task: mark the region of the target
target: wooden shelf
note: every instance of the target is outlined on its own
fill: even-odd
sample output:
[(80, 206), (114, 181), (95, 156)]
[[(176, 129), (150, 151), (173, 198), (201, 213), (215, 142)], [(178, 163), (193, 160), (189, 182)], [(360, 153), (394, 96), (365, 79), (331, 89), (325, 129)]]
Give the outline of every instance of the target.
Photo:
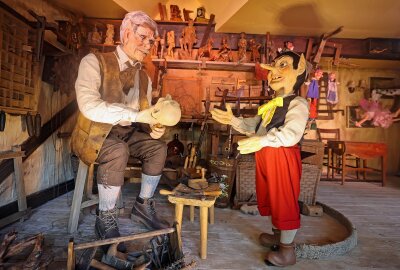
[(191, 60), (176, 60), (156, 59), (152, 59), (152, 62), (157, 66), (164, 66), (166, 61), (167, 68), (176, 69), (193, 69), (216, 70), (237, 71), (250, 72), (254, 72), (255, 64), (253, 63), (249, 63), (227, 62), (207, 61)]

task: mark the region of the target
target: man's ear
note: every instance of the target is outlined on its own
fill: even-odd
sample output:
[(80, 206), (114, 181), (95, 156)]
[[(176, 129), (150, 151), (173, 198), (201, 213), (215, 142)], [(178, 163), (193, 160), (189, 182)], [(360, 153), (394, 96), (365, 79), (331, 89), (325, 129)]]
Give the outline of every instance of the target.
[(298, 75), (300, 75), (304, 73), (306, 69), (306, 61), (304, 55), (305, 54), (301, 54), (300, 59), (298, 65), (297, 71)]
[(123, 36), (124, 44), (122, 45), (126, 44), (126, 43), (129, 39), (129, 34), (130, 36), (131, 32), (129, 29), (125, 29), (124, 34), (123, 32)]

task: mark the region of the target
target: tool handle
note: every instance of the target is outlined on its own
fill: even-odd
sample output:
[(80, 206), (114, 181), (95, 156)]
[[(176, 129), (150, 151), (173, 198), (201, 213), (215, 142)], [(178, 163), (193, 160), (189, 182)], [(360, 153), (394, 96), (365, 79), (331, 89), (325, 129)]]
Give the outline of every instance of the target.
[(162, 195), (172, 195), (175, 193), (173, 191), (165, 190), (166, 189), (162, 189), (158, 192)]
[(200, 195), (209, 196), (220, 196), (222, 192), (220, 191), (204, 191), (200, 193), (202, 194)]

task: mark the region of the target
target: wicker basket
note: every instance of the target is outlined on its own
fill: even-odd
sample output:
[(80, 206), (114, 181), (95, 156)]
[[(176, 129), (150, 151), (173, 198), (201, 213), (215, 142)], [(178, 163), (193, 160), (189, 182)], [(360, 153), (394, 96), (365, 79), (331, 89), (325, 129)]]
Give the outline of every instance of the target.
[(256, 203), (256, 199), (255, 176), (255, 161), (254, 154), (247, 155), (243, 155), (239, 158), (236, 171), (236, 194), (234, 202), (236, 207), (246, 203)]
[[(237, 167), (236, 176), (236, 187), (235, 206), (239, 206), (246, 203), (256, 203), (255, 172), (255, 162), (254, 155), (244, 155), (239, 159)], [(302, 175), (300, 183), (300, 191), (299, 200), (306, 204), (311, 205), (315, 205), (316, 199), (316, 194), (318, 183), (320, 179), (321, 174), (321, 170), (319, 165), (309, 164), (302, 163)]]
[(300, 201), (308, 205), (315, 205), (316, 199), (316, 194), (318, 183), (320, 179), (321, 174), (321, 170), (318, 165), (311, 164), (307, 164), (303, 163), (302, 166), (302, 174), (300, 184), (300, 190), (299, 201)]
[(223, 157), (210, 155), (209, 160), (209, 169), (211, 173), (216, 172), (219, 176), (226, 175), (227, 177), (224, 184), (228, 185), (227, 195), (229, 195), (226, 197), (221, 197), (217, 198), (215, 205), (217, 207), (223, 208), (228, 207), (230, 202), (235, 176), (235, 171), (234, 169), (236, 160), (232, 159), (228, 159)]

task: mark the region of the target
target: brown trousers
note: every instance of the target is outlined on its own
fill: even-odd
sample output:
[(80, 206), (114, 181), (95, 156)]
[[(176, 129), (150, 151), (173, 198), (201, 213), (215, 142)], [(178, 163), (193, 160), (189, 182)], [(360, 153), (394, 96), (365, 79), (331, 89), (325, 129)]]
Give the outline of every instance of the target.
[(142, 171), (144, 174), (152, 176), (161, 175), (164, 166), (167, 153), (167, 147), (164, 141), (152, 139), (148, 132), (149, 129), (143, 128), (142, 125), (135, 124), (135, 126), (122, 127), (118, 125), (113, 127), (111, 131), (105, 140), (99, 153), (97, 160), (98, 164), (97, 175), (97, 182), (100, 184), (114, 186), (122, 186), (124, 181), (124, 173), (128, 160), (130, 156), (140, 160), (142, 164)]

